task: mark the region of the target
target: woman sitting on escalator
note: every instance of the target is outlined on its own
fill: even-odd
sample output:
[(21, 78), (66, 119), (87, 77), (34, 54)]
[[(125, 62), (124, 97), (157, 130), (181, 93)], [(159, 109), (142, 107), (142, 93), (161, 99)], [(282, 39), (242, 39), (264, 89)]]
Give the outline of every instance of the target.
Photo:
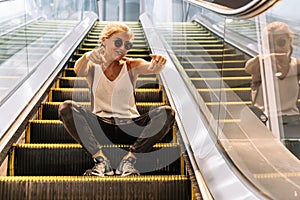
[[(91, 105), (92, 111), (85, 109), (73, 101), (68, 100), (61, 104), (59, 108), (59, 112), (60, 118), (63, 122), (66, 129), (77, 142), (79, 142), (95, 161), (95, 166), (91, 169), (87, 170), (83, 175), (94, 176), (100, 176), (117, 174), (123, 176), (140, 174), (134, 166), (137, 158), (135, 153), (145, 153), (151, 151), (153, 145), (160, 141), (168, 132), (174, 124), (175, 114), (171, 107), (167, 106), (162, 106), (155, 108), (144, 114), (140, 115), (137, 109), (135, 99), (134, 90), (137, 78), (141, 74), (157, 74), (162, 71), (166, 63), (166, 59), (163, 55), (153, 54), (149, 56), (153, 59), (149, 62), (139, 58), (135, 59), (124, 57), (132, 47), (133, 33), (125, 23), (108, 23), (104, 28), (100, 36), (100, 47), (84, 54), (81, 58), (76, 61), (74, 70), (78, 76), (86, 77), (88, 83), (91, 90)], [(121, 161), (115, 172), (112, 170), (109, 159), (102, 150), (103, 146), (107, 144), (129, 144), (131, 145), (128, 151)]]

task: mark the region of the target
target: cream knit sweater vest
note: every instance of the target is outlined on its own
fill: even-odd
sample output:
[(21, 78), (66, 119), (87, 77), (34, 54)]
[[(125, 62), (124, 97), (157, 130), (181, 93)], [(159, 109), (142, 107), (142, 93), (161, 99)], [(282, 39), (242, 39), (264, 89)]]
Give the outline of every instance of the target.
[(95, 65), (94, 78), (92, 88), (94, 96), (93, 103), (94, 101), (94, 106), (93, 113), (101, 117), (110, 118), (110, 117), (127, 118), (132, 118), (137, 117), (140, 115), (138, 111), (135, 103), (135, 99), (133, 91), (134, 91), (131, 79), (128, 72), (126, 63), (125, 62), (118, 76), (115, 80), (111, 81), (106, 77), (100, 65)]

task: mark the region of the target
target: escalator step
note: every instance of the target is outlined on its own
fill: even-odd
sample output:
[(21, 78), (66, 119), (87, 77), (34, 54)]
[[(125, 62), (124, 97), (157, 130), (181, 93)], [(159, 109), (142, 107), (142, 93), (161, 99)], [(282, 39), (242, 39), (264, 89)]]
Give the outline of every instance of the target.
[(64, 70), (62, 74), (63, 77), (76, 77), (77, 76), (72, 65), (72, 67), (69, 67), (71, 61), (68, 62), (68, 67), (66, 68), (64, 68)]
[[(128, 50), (127, 57), (130, 57), (130, 54), (138, 54), (142, 55), (143, 54), (147, 54), (147, 56), (150, 52), (150, 49), (143, 47), (145, 48), (139, 49), (131, 49), (129, 52)], [(78, 48), (77, 51), (78, 54), (83, 54), (89, 51), (93, 50), (93, 48)]]
[(26, 144), (27, 143), (77, 143), (70, 135), (66, 130), (64, 127), (63, 123), (59, 120), (30, 120), (26, 128), (25, 139)]
[[(79, 144), (16, 144), (10, 149), (8, 173), (11, 176), (80, 176), (88, 169), (92, 168), (94, 164), (92, 159)], [(136, 153), (137, 159), (135, 166), (142, 174), (161, 174), (168, 175), (181, 173), (181, 163), (180, 148), (178, 144), (174, 143), (159, 143), (154, 146), (152, 152), (140, 154)], [(105, 145), (102, 149), (105, 154), (110, 160), (111, 166), (116, 169), (121, 159), (127, 152), (129, 145)]]
[[(31, 120), (28, 124), (25, 132), (26, 138), (25, 142), (34, 144), (35, 143), (77, 143), (69, 134), (64, 127), (62, 122), (59, 120)], [(169, 133), (160, 141), (163, 143), (169, 143), (172, 141), (176, 141), (176, 133), (174, 128), (169, 131)], [(122, 140), (125, 141), (127, 140)]]
[[(142, 58), (146, 60), (146, 61), (150, 61), (151, 60), (151, 56), (150, 58), (149, 54), (136, 54), (128, 53), (128, 57), (137, 58)], [(72, 57), (72, 59), (76, 60), (83, 56), (83, 54), (74, 54)], [(89, 45), (87, 44), (83, 45), (82, 46), (82, 47), (89, 46), (90, 46), (90, 48), (96, 47), (96, 45), (90, 44)], [(92, 45), (94, 46), (91, 46)]]
[[(42, 103), (39, 109), (39, 119), (50, 120), (58, 120), (58, 109), (59, 105), (63, 102), (42, 102)], [(165, 103), (161, 102), (137, 102), (136, 105), (138, 110), (140, 114), (143, 114), (147, 112), (151, 109), (153, 109), (159, 106), (165, 105)], [(79, 102), (81, 103), (77, 103), (87, 109), (90, 109), (90, 103)]]
[(189, 46), (187, 47), (202, 45), (223, 45), (223, 41), (215, 39), (211, 40), (174, 40), (168, 41), (171, 43), (171, 47), (176, 46), (174, 47), (179, 46)]
[(177, 55), (178, 60), (183, 61), (197, 62), (198, 61), (225, 61), (236, 60), (242, 60), (244, 59), (244, 55), (240, 54), (222, 54), (218, 55), (187, 55), (179, 56)]
[(209, 68), (205, 68), (199, 69), (199, 68), (197, 69), (185, 69), (185, 71), (188, 76), (189, 77), (193, 78), (198, 77), (225, 77), (244, 76), (249, 76), (249, 74), (245, 72), (245, 69), (243, 68), (226, 68), (222, 69), (218, 68), (219, 69), (212, 68), (214, 69)]
[(251, 88), (224, 88), (222, 89), (198, 89), (199, 94), (200, 94), (205, 102), (230, 102), (247, 101), (251, 101), (251, 96), (250, 94)]
[[(171, 48), (177, 50), (183, 49), (194, 50), (199, 49), (199, 45), (171, 45)], [(224, 47), (224, 45), (222, 44), (213, 44), (215, 45), (208, 44), (204, 44), (206, 45), (202, 45), (200, 46), (204, 49), (223, 49)]]
[(197, 89), (198, 88), (216, 88), (225, 87), (244, 88), (250, 88), (251, 82), (251, 76), (243, 76), (241, 77), (216, 77), (194, 78), (190, 78), (190, 79)]
[(245, 60), (233, 60), (229, 61), (199, 61), (195, 62), (189, 61), (185, 61), (181, 62), (183, 68), (187, 69), (191, 69), (196, 68), (194, 69), (203, 68), (210, 68), (214, 69), (223, 68), (243, 68), (245, 65)]
[(90, 102), (90, 93), (88, 88), (75, 88), (77, 89), (69, 88), (52, 88), (49, 93), (49, 101), (56, 102), (62, 102), (66, 100), (71, 100), (79, 102)]
[[(62, 102), (66, 100), (73, 100), (79, 102), (90, 102), (90, 94), (89, 89), (85, 88), (78, 89), (68, 88), (53, 88), (50, 90), (49, 97), (49, 101), (56, 102)], [(136, 89), (136, 101), (139, 102), (163, 102), (162, 91), (161, 89)]]
[[(59, 119), (58, 114), (58, 109), (59, 105), (63, 102), (42, 102), (42, 103), (39, 108), (39, 119), (48, 120), (57, 120)], [(78, 104), (87, 109), (90, 109), (90, 103), (87, 103), (81, 102)]]
[[(75, 61), (73, 60), (69, 61), (68, 64), (67, 68), (65, 68), (63, 72), (63, 77), (77, 77), (76, 73), (74, 71), (74, 67), (73, 69)], [(142, 77), (149, 78), (155, 78), (158, 76), (154, 74), (150, 74), (148, 75), (140, 75), (139, 78), (144, 78)]]
[[(208, 108), (211, 112), (215, 119), (218, 120), (220, 119), (225, 120), (226, 124), (230, 119), (232, 123), (234, 119), (235, 121), (235, 123), (240, 122), (241, 122), (241, 118), (244, 118), (241, 115), (242, 111), (247, 107), (248, 110), (248, 105), (251, 105), (251, 101), (237, 101), (233, 102), (227, 101), (225, 102), (210, 102), (206, 103), (206, 104)], [(236, 133), (232, 130), (233, 132), (231, 134), (229, 130), (229, 132), (232, 136), (233, 135)], [(223, 129), (224, 129), (223, 125), (222, 128)], [(239, 132), (238, 132), (239, 134), (241, 133)]]
[[(80, 46), (80, 48), (90, 48), (94, 49), (99, 47), (99, 44), (93, 43), (87, 43), (83, 42)], [(138, 44), (134, 45), (132, 49), (134, 52), (134, 50), (143, 49), (148, 49), (146, 48), (145, 48), (145, 44)], [(130, 54), (130, 51), (127, 53)]]
[(56, 84), (56, 88), (88, 88), (88, 84), (86, 80), (86, 78), (82, 77), (61, 77), (59, 78), (58, 79)]
[(187, 49), (178, 50), (174, 49), (173, 51), (174, 51), (176, 55), (184, 56), (187, 55), (217, 55), (228, 54), (232, 54), (236, 53), (236, 50), (231, 48), (229, 49), (230, 48), (212, 49), (202, 49), (199, 45), (199, 49), (195, 49), (191, 50)]
[(0, 199), (29, 199), (33, 200), (50, 199), (95, 199), (118, 200), (130, 199), (131, 200), (188, 200), (192, 199), (191, 190), (191, 185), (190, 181), (187, 177), (182, 175), (152, 176), (148, 176), (110, 177), (93, 177), (71, 176), (52, 177), (46, 176), (41, 176), (37, 177), (33, 176), (15, 177), (0, 177)]

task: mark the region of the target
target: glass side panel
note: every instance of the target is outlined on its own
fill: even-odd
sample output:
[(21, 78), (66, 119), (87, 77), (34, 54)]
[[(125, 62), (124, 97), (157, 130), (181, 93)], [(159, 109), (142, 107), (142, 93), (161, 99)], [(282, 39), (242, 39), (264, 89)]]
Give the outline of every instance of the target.
[[(46, 0), (34, 1), (16, 0), (14, 1), (6, 1), (0, 3), (1, 18), (0, 29), (0, 105), (4, 102), (15, 89), (22, 83), (47, 55), (49, 53), (55, 48), (66, 35), (70, 33), (83, 18), (88, 11), (97, 12), (97, 1), (90, 0), (86, 1), (71, 0), (67, 1), (60, 1)], [(11, 9), (12, 7), (17, 9)]]
[[(250, 20), (240, 20), (223, 17), (207, 10), (190, 5), (182, 20), (178, 21), (175, 15), (167, 13), (163, 16), (151, 12), (156, 9), (156, 4), (146, 5), (156, 29), (165, 42), (170, 56), (178, 71), (195, 98), (203, 115), (199, 116), (212, 131), (211, 137), (217, 147), (223, 154), (230, 166), (240, 172), (240, 177), (243, 182), (253, 185), (261, 192), (272, 199), (293, 199), (295, 192), (299, 191), (299, 182), (297, 178), (299, 170), (300, 147), (299, 120), (298, 74), (297, 67), (299, 50), (298, 46), (299, 18), (286, 18), (283, 11), (287, 7), (296, 7), (296, 1), (283, 2), (282, 1), (269, 11)], [(264, 30), (267, 25), (275, 21), (280, 21), (289, 25), (288, 34), (282, 34), (278, 36), (267, 37)], [(205, 146), (205, 141), (192, 141), (195, 155), (201, 155), (200, 160), (210, 159), (212, 148)], [(247, 63), (258, 55), (259, 59), (253, 64), (263, 74), (254, 80), (252, 74), (246, 68)], [(264, 92), (260, 99), (266, 109), (261, 106), (253, 106), (254, 82), (259, 82), (259, 92)], [(186, 133), (192, 134), (191, 138), (199, 138), (205, 131)], [(294, 84), (287, 83), (288, 79), (292, 79)], [(281, 45), (281, 50), (273, 50)], [(167, 5), (164, 7), (173, 7), (174, 5)], [(283, 113), (291, 116), (283, 117)], [(182, 15), (179, 11), (176, 15)], [(280, 83), (284, 79), (284, 84)]]
[(124, 3), (124, 21), (137, 21), (139, 20), (140, 12), (140, 0), (125, 0)]
[(120, 7), (119, 0), (104, 0), (103, 4), (104, 9), (102, 9), (103, 13), (103, 20), (106, 21), (118, 21), (119, 19), (119, 13)]
[[(226, 93), (227, 99), (225, 109), (227, 114), (235, 120), (225, 122), (219, 139), (228, 155), (243, 173), (245, 177), (262, 190), (268, 191), (272, 199), (283, 197), (293, 196), (292, 191), (287, 192), (289, 186), (299, 188), (299, 183), (293, 180), (293, 176), (289, 177), (288, 174), (296, 172), (299, 168), (300, 148), (299, 138), (300, 140), (299, 89), (299, 74), (298, 69), (300, 65), (299, 53), (299, 30), (300, 26), (299, 19), (287, 18), (284, 11), (286, 7), (292, 8), (296, 6), (296, 1), (281, 2), (263, 14), (248, 20), (227, 19), (222, 26), (225, 26), (225, 44), (236, 47), (233, 56), (224, 56), (223, 72), (227, 71), (234, 67), (234, 85), (229, 86), (232, 94)], [(268, 174), (281, 174), (277, 177), (270, 183), (267, 179)], [(286, 193), (282, 194), (282, 190), (274, 190), (280, 185), (286, 188)], [(259, 162), (259, 166), (249, 163), (251, 158)], [(233, 66), (233, 62), (240, 62), (240, 66)], [(223, 73), (222, 77), (224, 80), (228, 77)], [(231, 99), (230, 95), (234, 95), (236, 99)], [(230, 60), (231, 66), (226, 65)]]

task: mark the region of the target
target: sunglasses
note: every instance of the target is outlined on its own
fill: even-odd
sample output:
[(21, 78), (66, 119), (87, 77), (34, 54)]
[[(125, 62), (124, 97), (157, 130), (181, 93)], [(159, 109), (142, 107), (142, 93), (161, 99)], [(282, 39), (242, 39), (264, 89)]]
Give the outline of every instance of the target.
[(281, 38), (276, 41), (276, 45), (280, 47), (284, 47), (286, 45), (287, 41), (288, 40), (284, 39)]
[[(123, 44), (123, 43), (122, 39), (118, 38), (120, 39), (116, 39), (114, 42), (115, 47), (120, 48)], [(126, 50), (130, 50), (133, 46), (133, 43), (128, 41), (127, 40), (124, 44), (124, 46)]]

